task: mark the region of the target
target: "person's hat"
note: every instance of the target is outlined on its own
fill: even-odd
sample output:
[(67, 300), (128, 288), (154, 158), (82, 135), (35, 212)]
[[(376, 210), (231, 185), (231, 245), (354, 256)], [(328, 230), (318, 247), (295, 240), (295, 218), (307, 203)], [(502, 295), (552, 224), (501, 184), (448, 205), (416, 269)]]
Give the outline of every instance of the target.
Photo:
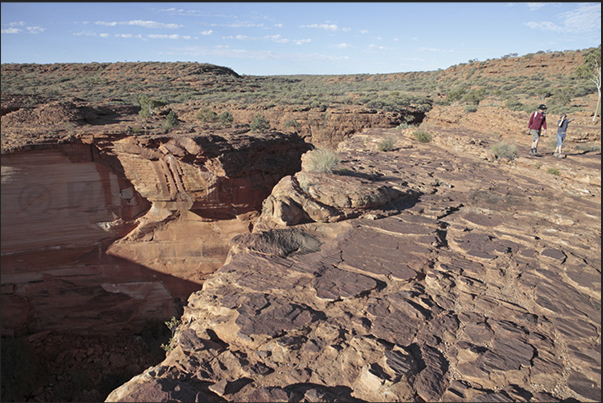
[(547, 109), (546, 105), (542, 104), (538, 107), (540, 108), (538, 109), (545, 110)]

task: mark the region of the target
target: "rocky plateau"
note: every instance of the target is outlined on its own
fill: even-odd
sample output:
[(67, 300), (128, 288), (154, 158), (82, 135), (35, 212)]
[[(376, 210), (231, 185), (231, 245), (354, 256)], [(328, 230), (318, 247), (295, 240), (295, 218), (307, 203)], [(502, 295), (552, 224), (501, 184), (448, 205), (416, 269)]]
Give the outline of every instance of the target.
[[(2, 276), (3, 400), (10, 388), (4, 382), (6, 340), (18, 338), (25, 343), (9, 363), (22, 392), (9, 391), (9, 401), (348, 402), (423, 401), (462, 402), (600, 402), (601, 396), (601, 129), (588, 112), (577, 112), (565, 146), (566, 159), (554, 158), (549, 136), (541, 138), (540, 156), (528, 156), (531, 139), (525, 132), (529, 114), (489, 105), (469, 114), (460, 106), (434, 106), (427, 114), (414, 110), (378, 114), (351, 108), (330, 121), (335, 135), (280, 130), (252, 133), (246, 123), (207, 133), (193, 122), (195, 103), (174, 106), (183, 123), (171, 133), (133, 133), (139, 111), (130, 105), (93, 105), (79, 98), (53, 101), (2, 93)], [(308, 161), (315, 149), (329, 146), (341, 161), (332, 172), (314, 172)], [(176, 322), (163, 350), (148, 337), (171, 318)], [(518, 145), (515, 159), (499, 159), (490, 148), (502, 139)], [(256, 110), (232, 111), (238, 121), (250, 120)], [(418, 127), (433, 136), (423, 144), (413, 134)], [(418, 126), (396, 129), (406, 115)], [(586, 142), (600, 145), (596, 151), (576, 147)], [(281, 107), (274, 116), (302, 113)], [(385, 139), (393, 143), (391, 151), (379, 149)]]

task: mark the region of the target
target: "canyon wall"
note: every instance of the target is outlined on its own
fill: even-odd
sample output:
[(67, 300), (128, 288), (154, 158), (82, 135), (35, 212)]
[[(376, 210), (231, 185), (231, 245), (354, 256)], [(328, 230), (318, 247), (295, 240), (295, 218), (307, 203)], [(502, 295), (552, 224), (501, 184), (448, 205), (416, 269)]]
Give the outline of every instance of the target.
[(175, 140), (167, 137), (153, 140), (97, 134), (83, 137), (71, 143), (38, 146), (2, 156), (2, 335), (19, 335), (51, 329), (86, 334), (115, 334), (123, 329), (139, 329), (149, 320), (164, 320), (178, 314), (184, 299), (199, 286), (207, 275), (222, 265), (228, 251), (228, 242), (234, 235), (249, 231), (249, 219), (282, 175), (294, 173), (299, 167), (300, 155), (310, 147), (297, 136), (274, 133), (255, 140), (245, 136), (234, 138), (192, 136)]

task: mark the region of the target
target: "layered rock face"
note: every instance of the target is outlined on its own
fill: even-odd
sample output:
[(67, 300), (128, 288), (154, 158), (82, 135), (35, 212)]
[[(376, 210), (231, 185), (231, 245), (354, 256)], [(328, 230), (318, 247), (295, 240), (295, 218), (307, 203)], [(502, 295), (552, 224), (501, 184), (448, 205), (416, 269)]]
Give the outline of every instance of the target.
[(241, 135), (232, 138), (193, 136), (174, 139), (169, 137), (156, 139), (105, 135), (86, 135), (71, 143), (40, 146), (2, 156), (2, 335), (17, 335), (46, 330), (68, 331), (83, 334), (116, 334), (123, 329), (139, 329), (149, 320), (164, 320), (178, 314), (182, 300), (199, 288), (203, 278), (223, 264), (228, 251), (228, 241), (235, 235), (249, 231), (249, 218), (281, 177), (300, 169), (299, 157), (309, 147), (297, 136), (275, 133), (255, 138)]
[[(341, 170), (331, 174), (303, 171), (280, 180), (252, 233), (234, 237), (227, 262), (189, 298), (170, 351), (163, 363), (150, 368), (111, 393), (105, 401), (572, 401), (600, 401), (600, 292), (600, 152), (573, 156), (572, 176), (558, 177), (536, 168), (530, 157), (504, 163), (432, 144), (422, 144), (397, 130), (369, 130), (340, 144)], [(394, 151), (378, 152), (378, 142), (391, 135), (397, 140)], [(548, 155), (541, 163), (559, 166), (562, 162)]]
[(106, 158), (101, 157), (95, 148), (84, 144), (72, 144), (2, 156), (2, 334), (20, 334), (49, 329), (99, 332), (115, 331), (114, 325), (119, 322), (118, 329), (134, 317), (140, 300), (146, 298), (149, 302), (140, 313), (151, 316), (171, 314), (169, 306), (173, 297), (148, 269), (132, 263), (112, 258), (103, 252), (110, 242), (123, 236), (133, 229), (133, 220), (151, 206), (135, 189), (128, 180), (114, 171)]

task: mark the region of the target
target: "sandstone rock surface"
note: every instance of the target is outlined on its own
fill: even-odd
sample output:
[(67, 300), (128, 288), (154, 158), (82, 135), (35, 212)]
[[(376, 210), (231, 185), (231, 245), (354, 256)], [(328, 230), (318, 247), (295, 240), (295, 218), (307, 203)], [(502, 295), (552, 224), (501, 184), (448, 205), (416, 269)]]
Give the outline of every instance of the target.
[[(284, 77), (242, 77), (227, 68), (196, 63), (142, 63), (41, 64), (2, 64), (3, 88), (20, 94), (2, 92), (2, 354), (3, 401), (100, 401), (121, 384), (109, 399), (128, 401), (600, 401), (600, 124), (592, 123), (596, 92), (570, 100), (574, 123), (564, 146), (566, 160), (551, 157), (554, 134), (542, 138), (539, 157), (527, 157), (526, 111), (510, 111), (498, 95), (481, 100), (478, 108), (443, 104), (452, 81), (465, 81), (477, 66), (471, 62), (437, 72), (317, 77), (318, 81)], [(565, 52), (480, 62), (478, 74), (521, 82), (535, 74), (569, 78), (582, 62), (582, 52)], [(299, 157), (307, 146), (300, 138), (318, 147), (338, 148), (343, 165), (331, 175), (298, 170)], [(138, 115), (137, 95), (125, 88), (162, 89), (160, 95), (178, 100), (149, 118)], [(179, 297), (186, 298), (217, 270), (203, 291), (192, 295), (167, 357), (160, 345), (171, 336), (163, 321), (182, 314)], [(516, 160), (497, 159), (490, 147), (501, 139), (520, 146)], [(273, 131), (299, 134), (250, 133), (250, 125), (258, 112), (269, 119)], [(300, 98), (275, 100), (271, 86), (283, 89), (290, 84), (306, 91)], [(233, 123), (204, 121), (200, 112), (232, 113)], [(412, 138), (417, 125), (434, 137), (424, 146)], [(163, 124), (169, 109), (177, 113), (180, 125), (167, 131)], [(394, 151), (379, 152), (380, 141), (395, 138)], [(332, 97), (327, 88), (333, 82), (342, 95)], [(371, 88), (370, 101), (356, 89)], [(540, 101), (526, 93), (528, 104)], [(409, 126), (406, 130), (375, 129)]]
[[(300, 172), (279, 182), (252, 233), (233, 238), (227, 263), (203, 283), (203, 288), (190, 296), (167, 359), (113, 391), (105, 401), (545, 401), (600, 401), (601, 276), (600, 239), (600, 152), (580, 154), (562, 161), (546, 155), (542, 162), (575, 172), (570, 177), (547, 174), (527, 156), (504, 162), (434, 143), (423, 145), (401, 131), (370, 129), (338, 145), (346, 175)], [(394, 151), (378, 152), (379, 139), (392, 136), (397, 140)], [(361, 192), (381, 196), (363, 207), (352, 201)], [(456, 133), (463, 140), (475, 133)]]
[(268, 133), (263, 136), (168, 136), (157, 138), (97, 133), (83, 135), (70, 142), (32, 145), (32, 149), (8, 153), (2, 156), (2, 335), (20, 335), (48, 330), (72, 332), (79, 334), (118, 334), (122, 329), (139, 330), (149, 321), (161, 321), (179, 314), (183, 300), (200, 287), (204, 279), (223, 264), (229, 251), (228, 244), (232, 237), (249, 231), (250, 221), (273, 186), (282, 176), (299, 170), (300, 156), (310, 146), (295, 134)]

